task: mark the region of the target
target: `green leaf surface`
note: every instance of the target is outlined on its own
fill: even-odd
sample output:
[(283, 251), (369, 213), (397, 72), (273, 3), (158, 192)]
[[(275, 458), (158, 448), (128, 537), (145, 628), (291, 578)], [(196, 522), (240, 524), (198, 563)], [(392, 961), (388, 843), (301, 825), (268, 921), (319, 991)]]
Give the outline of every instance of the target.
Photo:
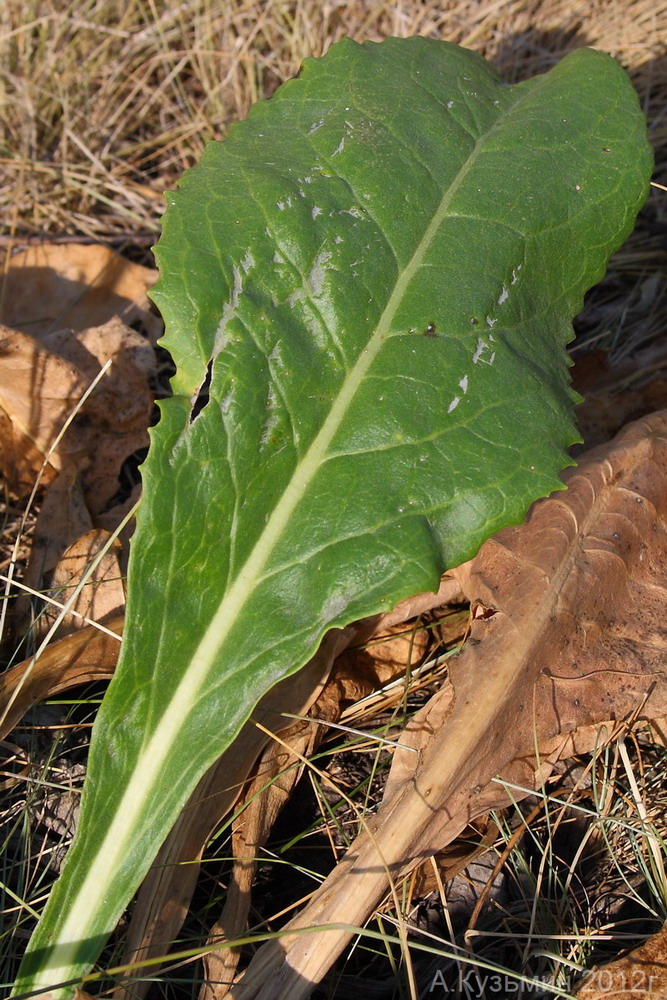
[[(522, 518), (531, 502), (558, 487), (567, 447), (576, 439), (565, 348), (585, 291), (603, 274), (608, 257), (628, 233), (646, 193), (651, 163), (645, 124), (629, 80), (613, 59), (591, 50), (576, 51), (545, 76), (508, 87), (479, 56), (444, 42), (416, 38), (363, 44), (343, 40), (234, 127), (225, 143), (214, 143), (171, 195), (157, 254), (162, 279), (153, 294), (167, 322), (165, 344), (177, 364), (173, 398), (163, 403), (144, 472), (145, 492), (132, 545), (129, 600), (121, 661), (96, 723), (78, 836), (24, 962), (18, 990), (40, 989), (80, 975), (92, 964), (199, 778), (234, 738), (262, 694), (308, 661), (326, 630), (390, 607), (412, 593), (436, 589), (442, 571), (472, 556), (487, 536)], [(198, 412), (193, 403), (205, 385), (210, 397)]]

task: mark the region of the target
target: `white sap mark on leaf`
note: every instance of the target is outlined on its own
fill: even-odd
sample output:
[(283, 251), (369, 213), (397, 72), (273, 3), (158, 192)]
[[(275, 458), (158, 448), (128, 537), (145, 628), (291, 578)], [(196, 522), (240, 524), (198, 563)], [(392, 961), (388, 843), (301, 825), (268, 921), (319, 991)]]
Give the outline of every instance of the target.
[(313, 123), (309, 128), (308, 135), (311, 135), (324, 125), (324, 118), (321, 118), (320, 120)]
[(345, 137), (341, 138), (339, 145), (333, 153), (332, 152), (332, 157), (336, 156), (343, 152), (345, 143)]
[(265, 447), (269, 441), (270, 437), (278, 422), (278, 417), (274, 414), (270, 414), (263, 429), (262, 435), (259, 443), (260, 449)]
[(449, 109), (450, 109), (454, 106), (454, 102), (455, 101), (451, 100), (446, 103), (446, 107)]
[[(485, 364), (492, 365), (495, 359), (495, 352), (491, 350), (490, 346), (486, 341), (479, 337), (477, 344), (472, 360), (473, 364), (476, 364), (480, 361)], [(487, 350), (491, 352), (488, 358), (483, 356)]]
[(279, 201), (276, 203), (279, 210), (279, 211), (283, 211), (286, 207), (284, 202), (283, 201)]
[(509, 294), (507, 289), (505, 285), (503, 284), (500, 296), (497, 301), (497, 305), (502, 305), (507, 299)]
[(366, 217), (363, 211), (361, 211), (357, 206), (353, 206), (347, 210), (341, 210), (340, 214), (347, 214), (357, 219), (365, 219)]
[(274, 345), (271, 352), (268, 356), (268, 361), (273, 362), (280, 362), (280, 346), (278, 340)]
[(334, 243), (337, 244), (343, 243), (343, 238), (338, 235), (337, 234), (334, 238)]
[(311, 215), (312, 219), (314, 219), (322, 213), (322, 209), (318, 206), (314, 205), (311, 210)]
[(331, 259), (332, 255), (329, 251), (322, 251), (316, 257), (308, 279), (314, 297), (321, 295), (323, 289), (326, 270), (324, 265)]
[(448, 407), (448, 414), (454, 411), (461, 401), (461, 397), (455, 396), (450, 403)]
[(220, 404), (222, 413), (225, 414), (227, 413), (231, 404), (232, 398), (232, 393), (230, 392), (224, 396)]
[(255, 263), (254, 259), (249, 251), (247, 251), (245, 256), (241, 262), (241, 266), (246, 276)]
[(265, 422), (260, 440), (260, 448), (265, 447), (268, 442), (273, 431), (279, 422), (279, 417), (276, 411), (278, 407), (278, 399), (273, 384), (270, 382), (267, 395), (266, 408), (269, 413)]
[(522, 268), (522, 264), (518, 264), (516, 268), (512, 270), (511, 284), (514, 285), (518, 280), (519, 273)]
[(281, 254), (277, 251), (275, 251), (273, 257), (273, 262), (278, 264), (282, 264), (284, 263), (284, 259)]
[(486, 322), (488, 327), (492, 329), (497, 322), (497, 318), (493, 318), (487, 315), (486, 318)]
[(214, 355), (223, 350), (228, 344), (228, 340), (226, 331), (229, 323), (236, 315), (239, 300), (243, 287), (241, 269), (237, 266), (233, 266), (232, 270), (233, 276), (233, 284), (229, 301), (223, 304), (221, 318), (215, 334), (213, 351)]
[(574, 190), (578, 192), (581, 191), (581, 187), (579, 184), (575, 184), (574, 186)]
[(328, 623), (332, 621), (343, 613), (347, 609), (349, 602), (348, 598), (341, 594), (337, 595), (332, 595), (324, 605), (321, 614), (321, 621)]
[(460, 379), (458, 384), (464, 394), (468, 392), (469, 378), (466, 374), (462, 379)]

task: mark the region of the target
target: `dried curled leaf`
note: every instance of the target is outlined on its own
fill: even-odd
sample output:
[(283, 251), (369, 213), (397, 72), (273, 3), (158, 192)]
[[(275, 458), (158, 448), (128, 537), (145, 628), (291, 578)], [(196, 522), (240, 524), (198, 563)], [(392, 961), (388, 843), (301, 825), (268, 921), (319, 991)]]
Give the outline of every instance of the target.
[[(93, 680), (110, 679), (115, 668), (120, 648), (119, 642), (95, 626), (89, 625), (50, 645), (36, 661), (31, 656), (0, 675), (0, 738), (4, 738), (32, 706), (45, 699), (70, 688)], [(105, 628), (121, 637), (125, 615), (119, 613), (112, 616), (105, 624)]]
[[(476, 610), (467, 647), (452, 663), (450, 681), (413, 720), (404, 743), (421, 754), (397, 752), (381, 809), (344, 858), (302, 913), (289, 924), (287, 930), (323, 924), (362, 925), (386, 891), (386, 878), (377, 851), (396, 877), (452, 840), (472, 818), (508, 800), (496, 775), (526, 787), (538, 787), (548, 774), (551, 762), (574, 744), (578, 731), (590, 736), (591, 726), (608, 721), (663, 716), (667, 710), (667, 631), (664, 625), (667, 597), (664, 567), (667, 555), (667, 410), (630, 425), (610, 444), (591, 451), (579, 467), (566, 476), (568, 489), (534, 505), (525, 525), (500, 532), (456, 575)], [(295, 1000), (306, 995), (333, 962), (350, 936), (346, 930), (291, 936), (264, 945), (231, 995), (237, 1000)]]
[(574, 996), (579, 1000), (646, 1000), (646, 997), (661, 998), (667, 997), (667, 925), (663, 925), (661, 929), (641, 945), (619, 959), (602, 966), (596, 966), (588, 972)]
[[(82, 471), (82, 481), (87, 505), (93, 516), (102, 510), (118, 490), (118, 475), (124, 459), (137, 449), (148, 446), (147, 428), (154, 400), (147, 380), (155, 365), (154, 351), (144, 337), (115, 318), (100, 326), (75, 334), (68, 330), (38, 337), (0, 326), (0, 417), (3, 425), (0, 470), (16, 493), (27, 492), (40, 473), (46, 483), (69, 462)], [(77, 405), (107, 360), (112, 364), (78, 412)], [(58, 437), (73, 413), (75, 418), (60, 441)]]
[(78, 244), (56, 245), (45, 244), (28, 248), (12, 257), (7, 275), (2, 304), (1, 322), (37, 336), (56, 327), (79, 331), (104, 324), (116, 315), (129, 325), (139, 320), (154, 341), (160, 334), (161, 322), (152, 312), (146, 291), (155, 283), (157, 272), (129, 261), (106, 246)]

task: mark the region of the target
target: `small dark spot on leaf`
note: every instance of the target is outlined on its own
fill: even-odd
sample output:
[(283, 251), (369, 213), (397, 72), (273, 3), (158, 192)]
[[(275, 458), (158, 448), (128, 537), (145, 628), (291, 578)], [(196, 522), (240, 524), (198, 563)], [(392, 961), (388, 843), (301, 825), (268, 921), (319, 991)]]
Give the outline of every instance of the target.
[(473, 325), (477, 325), (479, 322), (478, 318), (474, 317), (470, 317), (470, 323)]
[(434, 337), (437, 336), (436, 326), (434, 322), (430, 322), (427, 326), (424, 332), (424, 336)]
[(611, 151), (610, 147), (602, 147), (602, 151), (605, 152), (611, 152)]

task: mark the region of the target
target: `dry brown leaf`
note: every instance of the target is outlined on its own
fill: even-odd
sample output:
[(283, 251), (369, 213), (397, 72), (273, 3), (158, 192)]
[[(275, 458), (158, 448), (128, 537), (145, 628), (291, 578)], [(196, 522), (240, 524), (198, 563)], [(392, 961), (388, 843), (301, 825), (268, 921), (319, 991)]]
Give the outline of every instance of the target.
[(89, 380), (73, 365), (44, 347), (34, 337), (0, 326), (0, 406), (3, 412), (3, 433), (0, 448), (0, 469), (12, 492), (23, 493), (31, 488), (44, 463), (49, 462), (43, 474), (44, 481), (48, 482), (63, 465), (61, 449), (50, 452), (51, 447), (72, 411), (89, 385)]
[[(121, 543), (111, 542), (109, 532), (97, 529), (85, 534), (66, 550), (54, 570), (50, 591), (50, 596), (64, 604), (88, 571), (94, 560), (98, 559), (97, 564), (90, 573), (85, 585), (76, 598), (60, 624), (54, 636), (59, 637), (86, 626), (86, 620), (101, 621), (116, 612), (122, 612), (125, 605), (125, 593), (118, 558)], [(43, 622), (39, 620), (42, 631), (53, 622), (59, 610), (53, 606), (46, 606)]]
[[(246, 927), (251, 885), (259, 848), (264, 844), (280, 809), (301, 773), (294, 765), (314, 748), (326, 728), (302, 720), (280, 734), (292, 749), (291, 755), (277, 740), (272, 742), (252, 725), (246, 726), (232, 748), (204, 778), (161, 851), (141, 888), (130, 926), (123, 963), (127, 964), (164, 953), (164, 942), (176, 938), (190, 904), (201, 857), (208, 840), (234, 804), (257, 756), (262, 754), (256, 773), (244, 795), (247, 805), (234, 826), (234, 856), (236, 860), (228, 897), (220, 921), (210, 930), (211, 943), (240, 934)], [(404, 624), (387, 625), (393, 615), (409, 613), (415, 605), (404, 601), (396, 612), (331, 633), (308, 668), (308, 676), (326, 677), (335, 655), (335, 666), (315, 698), (301, 673), (279, 685), (259, 706), (264, 725), (276, 733), (284, 727), (283, 712), (301, 713), (312, 700), (309, 716), (324, 723), (338, 720), (343, 706), (405, 672), (406, 668), (421, 659), (429, 639), (425, 629), (406, 631)], [(222, 984), (231, 982), (238, 958), (237, 953), (227, 948), (208, 955), (206, 979)], [(368, 643), (378, 623), (392, 636), (365, 649), (353, 648), (340, 652), (351, 643)], [(135, 983), (116, 992), (119, 998), (141, 997), (149, 984)], [(432, 593), (418, 601), (421, 609), (437, 598)], [(213, 990), (207, 1000), (224, 996), (225, 989)]]
[[(448, 882), (464, 871), (472, 863), (489, 852), (499, 835), (499, 827), (486, 815), (464, 829), (459, 837), (445, 848), (413, 870), (410, 877), (409, 892), (409, 899), (420, 899), (434, 892), (439, 892), (442, 885)], [(437, 871), (437, 878), (434, 869), (434, 864)]]
[(69, 546), (93, 528), (91, 517), (85, 502), (80, 475), (75, 465), (68, 463), (44, 492), (32, 537), (28, 564), (22, 581), (34, 589), (39, 589), (46, 575), (52, 573), (62, 555)]
[[(326, 725), (318, 726), (309, 721), (300, 721), (280, 735), (282, 742), (274, 741), (265, 748), (257, 772), (245, 795), (246, 807), (233, 824), (232, 850), (234, 867), (223, 911), (219, 921), (210, 930), (208, 943), (214, 950), (204, 956), (204, 982), (198, 1000), (223, 1000), (232, 984), (240, 956), (239, 949), (215, 948), (221, 941), (233, 939), (246, 931), (251, 899), (251, 889), (261, 848), (265, 845), (275, 821), (299, 779), (302, 769), (299, 763), (313, 752), (326, 732)], [(337, 657), (326, 685), (309, 711), (311, 717), (324, 723), (337, 721), (346, 705), (359, 699), (397, 678), (420, 662), (428, 646), (429, 636), (425, 628), (408, 629), (402, 622), (381, 630), (390, 633), (379, 638), (372, 636), (364, 644), (352, 646)], [(402, 607), (393, 613), (409, 613), (415, 605), (402, 602)], [(358, 632), (372, 627), (360, 623)]]
[[(65, 330), (41, 340), (0, 326), (0, 407), (4, 412), (2, 445), (0, 449), (0, 471), (15, 493), (27, 493), (46, 462), (43, 482), (48, 482), (69, 463), (80, 471), (87, 506), (94, 516), (103, 510), (119, 488), (118, 477), (123, 461), (136, 450), (148, 446), (147, 430), (153, 403), (148, 381), (155, 364), (154, 353), (145, 338), (114, 317), (102, 327), (85, 330), (77, 335)], [(112, 364), (74, 418), (61, 441), (54, 448), (54, 441), (106, 360)]]
[(568, 489), (534, 505), (524, 526), (507, 529), (489, 541), (457, 577), (477, 612), (465, 650), (451, 661), (450, 681), (414, 719), (404, 741), (420, 753), (396, 752), (391, 778), (380, 810), (306, 908), (287, 927), (285, 937), (260, 947), (242, 981), (230, 991), (235, 1000), (294, 1000), (306, 996), (331, 965), (351, 936), (345, 930), (290, 935), (288, 931), (325, 924), (362, 925), (386, 893), (385, 864), (396, 878), (452, 840), (466, 824), (504, 798), (503, 787), (492, 780), (497, 776), (528, 788), (540, 787), (553, 761), (563, 754), (578, 729), (606, 721), (661, 716), (667, 711), (666, 630), (667, 593), (664, 569), (667, 553), (667, 410), (628, 426), (613, 442), (590, 453), (578, 469), (567, 472)]
[(251, 901), (251, 891), (259, 856), (276, 819), (289, 798), (301, 772), (300, 759), (313, 751), (316, 740), (317, 727), (301, 721), (280, 735), (289, 748), (273, 740), (265, 748), (255, 775), (245, 794), (246, 808), (233, 824), (232, 849), (234, 863), (221, 916), (210, 929), (207, 944), (214, 950), (203, 956), (203, 981), (198, 1000), (220, 1000), (227, 995), (234, 980), (241, 953), (237, 948), (219, 948), (220, 943), (241, 936), (247, 927)]
[(116, 315), (128, 325), (140, 321), (154, 344), (161, 331), (161, 322), (150, 310), (150, 304), (146, 292), (156, 281), (157, 271), (143, 267), (127, 260), (106, 246), (78, 244), (46, 244), (29, 248), (13, 256), (7, 273), (0, 322), (36, 336), (61, 327), (77, 331), (102, 325)]
[[(4, 738), (20, 721), (26, 712), (40, 701), (73, 687), (94, 680), (111, 678), (115, 668), (121, 643), (95, 626), (87, 626), (49, 646), (36, 661), (31, 656), (0, 675), (0, 738)], [(122, 633), (124, 614), (116, 614), (104, 623), (106, 628), (120, 637)]]
[(573, 387), (585, 398), (577, 408), (577, 422), (587, 449), (608, 441), (628, 422), (665, 407), (667, 403), (667, 341), (662, 337), (646, 348), (614, 363), (607, 350), (594, 350), (576, 359), (572, 372)]
[[(292, 677), (284, 680), (265, 695), (232, 745), (203, 777), (160, 850), (139, 891), (125, 945), (124, 964), (145, 961), (165, 953), (166, 943), (175, 938), (188, 911), (199, 870), (199, 863), (207, 842), (240, 797), (252, 768), (269, 740), (266, 729), (276, 733), (285, 728), (284, 712), (303, 714), (323, 691), (334, 657), (358, 635), (353, 625), (346, 629), (330, 631), (309, 664)], [(120, 987), (114, 995), (118, 998), (140, 998), (151, 983), (132, 982), (126, 988)], [(265, 730), (254, 725), (254, 720), (260, 721)]]
[(667, 923), (658, 932), (650, 937), (646, 942), (623, 957), (605, 965), (595, 967), (588, 972), (574, 996), (580, 1000), (645, 1000), (649, 997), (659, 1000), (667, 999)]
[(129, 543), (135, 527), (134, 519), (130, 517), (141, 496), (141, 484), (137, 482), (126, 499), (119, 503), (115, 503), (108, 509), (103, 511), (95, 516), (94, 521), (95, 527), (106, 531), (114, 535), (121, 547), (119, 560), (122, 573), (126, 576), (129, 557)]

